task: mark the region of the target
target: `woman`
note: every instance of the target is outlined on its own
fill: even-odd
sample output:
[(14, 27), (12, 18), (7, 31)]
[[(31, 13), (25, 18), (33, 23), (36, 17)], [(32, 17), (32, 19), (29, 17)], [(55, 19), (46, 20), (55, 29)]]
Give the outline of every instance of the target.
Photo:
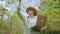
[(24, 16), (21, 12), (20, 13), (18, 9), (18, 15), (20, 16), (24, 23), (24, 34), (39, 34), (39, 32), (35, 31), (34, 32), (31, 28), (36, 25), (37, 17), (37, 10), (33, 7), (28, 7), (26, 10), (26, 11), (28, 15), (29, 16)]

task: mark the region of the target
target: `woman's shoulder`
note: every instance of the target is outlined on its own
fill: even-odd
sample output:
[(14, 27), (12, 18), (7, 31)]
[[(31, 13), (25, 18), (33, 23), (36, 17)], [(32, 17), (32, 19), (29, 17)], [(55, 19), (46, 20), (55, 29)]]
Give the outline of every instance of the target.
[(29, 16), (24, 16), (25, 19), (29, 18), (27, 17)]
[(34, 16), (34, 18), (37, 18), (39, 16)]

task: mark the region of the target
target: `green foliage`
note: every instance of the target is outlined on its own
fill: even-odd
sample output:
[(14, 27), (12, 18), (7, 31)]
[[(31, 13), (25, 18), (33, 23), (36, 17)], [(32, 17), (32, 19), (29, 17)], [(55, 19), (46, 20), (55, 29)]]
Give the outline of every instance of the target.
[[(59, 11), (60, 11), (59, 9), (60, 9), (59, 7), (59, 3), (58, 0), (52, 2), (52, 0), (49, 0), (46, 2), (45, 0), (43, 2), (44, 2), (41, 7), (39, 13), (40, 15), (44, 15), (47, 16), (49, 18), (47, 19), (47, 25), (49, 25), (47, 28), (50, 27), (50, 30), (54, 30), (54, 28), (56, 28), (55, 30), (57, 30), (59, 27), (55, 24), (60, 23), (60, 12)], [(56, 27), (54, 27), (55, 25)], [(48, 3), (47, 2), (48, 2)], [(58, 25), (59, 25), (59, 24)]]
[[(40, 15), (44, 15), (48, 17), (47, 22), (47, 26), (46, 30), (39, 32), (42, 34), (46, 34), (44, 33), (48, 34), (50, 33), (48, 33), (50, 30), (53, 31), (51, 30), (55, 31), (53, 30), (59, 31), (60, 29), (60, 9), (59, 5), (60, 7), (59, 0), (43, 0), (42, 3), (39, 13)], [(0, 19), (0, 34), (5, 34), (9, 33), (14, 34), (22, 34), (20, 33), (24, 31), (22, 31), (23, 29), (23, 22), (17, 14), (16, 10), (13, 14), (11, 14), (6, 10), (2, 10), (2, 6), (0, 4), (0, 8), (1, 10), (0, 11), (2, 12), (2, 16), (4, 16), (5, 13), (8, 17), (8, 20), (6, 20)], [(10, 2), (9, 1), (9, 0), (8, 1), (6, 4), (7, 8)], [(15, 3), (15, 0), (12, 0), (12, 3)], [(22, 4), (22, 6), (23, 6), (23, 5)], [(52, 34), (53, 34), (54, 33), (52, 33)], [(48, 31), (48, 32), (47, 32), (47, 31)]]

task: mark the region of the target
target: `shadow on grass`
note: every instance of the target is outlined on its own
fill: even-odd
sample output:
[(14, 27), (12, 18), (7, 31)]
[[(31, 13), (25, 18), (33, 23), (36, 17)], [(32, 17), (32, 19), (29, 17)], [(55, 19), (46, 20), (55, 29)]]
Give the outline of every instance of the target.
[(60, 34), (60, 31), (41, 31), (40, 34)]
[(60, 34), (60, 31), (48, 31), (47, 34)]

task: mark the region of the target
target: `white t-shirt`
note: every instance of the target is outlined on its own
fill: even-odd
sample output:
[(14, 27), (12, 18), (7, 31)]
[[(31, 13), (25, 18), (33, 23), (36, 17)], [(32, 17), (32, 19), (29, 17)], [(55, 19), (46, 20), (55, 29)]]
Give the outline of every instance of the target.
[(34, 17), (29, 17), (26, 19), (27, 23), (26, 21), (28, 28), (31, 28), (36, 25), (37, 17), (38, 16), (32, 16)]

